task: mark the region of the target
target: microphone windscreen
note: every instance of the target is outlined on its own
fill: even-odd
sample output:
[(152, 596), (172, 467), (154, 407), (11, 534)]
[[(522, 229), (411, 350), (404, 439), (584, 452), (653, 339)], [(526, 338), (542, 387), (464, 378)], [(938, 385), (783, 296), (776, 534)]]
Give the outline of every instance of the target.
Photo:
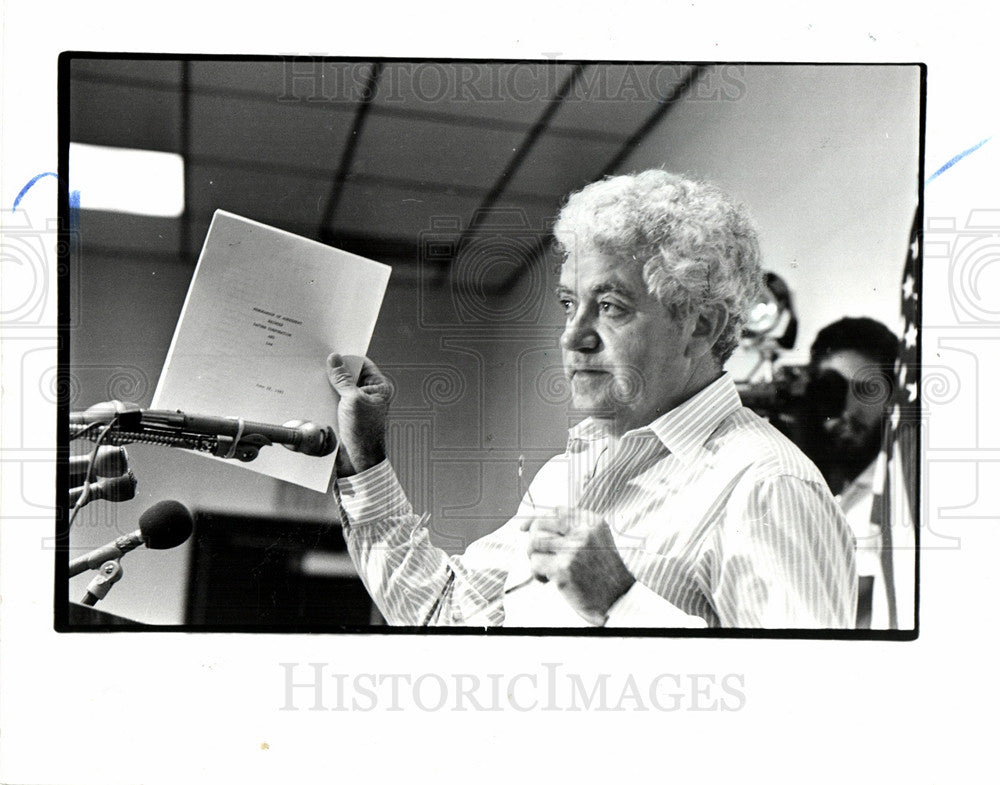
[(165, 500), (153, 505), (140, 516), (139, 525), (142, 538), (148, 548), (155, 549), (167, 549), (175, 547), (186, 541), (193, 531), (193, 516), (186, 506), (177, 501)]
[(134, 498), (137, 486), (137, 482), (133, 472), (128, 469), (122, 476), (113, 478), (106, 478), (100, 482), (105, 482), (108, 487), (103, 498), (113, 501), (126, 501)]
[(132, 471), (128, 470), (119, 477), (109, 477), (103, 478), (92, 484), (94, 497), (100, 499), (116, 502), (127, 501), (135, 497), (137, 485), (137, 481)]

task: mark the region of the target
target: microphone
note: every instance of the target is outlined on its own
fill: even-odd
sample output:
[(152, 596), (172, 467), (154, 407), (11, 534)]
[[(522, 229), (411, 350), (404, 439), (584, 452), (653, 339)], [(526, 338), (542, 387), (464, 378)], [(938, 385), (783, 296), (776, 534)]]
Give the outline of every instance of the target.
[(153, 505), (140, 516), (137, 530), (71, 561), (69, 565), (69, 577), (73, 577), (89, 569), (97, 569), (106, 561), (119, 559), (126, 553), (144, 544), (151, 549), (169, 549), (180, 545), (190, 537), (194, 523), (192, 514), (185, 505), (173, 500), (166, 500)]
[(262, 437), (271, 443), (280, 444), (293, 451), (307, 455), (319, 457), (331, 454), (336, 447), (337, 439), (331, 428), (300, 420), (293, 420), (281, 426), (245, 420), (240, 418), (193, 414), (187, 414), (181, 411), (143, 410), (141, 414), (141, 426), (210, 437), (219, 436), (236, 440)]
[[(193, 414), (166, 410), (143, 410), (132, 404), (110, 401), (70, 415), (70, 434), (75, 437), (96, 425), (114, 424), (107, 438), (114, 443), (135, 441), (210, 451), (222, 457), (238, 457), (242, 460), (252, 459), (260, 448), (269, 444), (281, 444), (290, 450), (311, 456), (320, 457), (332, 454), (337, 447), (337, 438), (332, 428), (300, 420), (292, 420), (281, 426), (251, 421), (240, 418)], [(212, 440), (211, 444), (204, 444), (203, 437)]]
[[(104, 445), (98, 448), (93, 460), (93, 475), (99, 477), (117, 477), (126, 473), (129, 469), (127, 453), (123, 447), (115, 447)], [(86, 480), (91, 460), (91, 455), (81, 455), (69, 457), (69, 479), (70, 485), (77, 485)]]
[(137, 482), (133, 473), (129, 469), (124, 475), (112, 478), (104, 478), (86, 485), (73, 488), (69, 491), (70, 506), (75, 506), (86, 491), (87, 497), (85, 503), (102, 499), (114, 502), (126, 501), (135, 497)]

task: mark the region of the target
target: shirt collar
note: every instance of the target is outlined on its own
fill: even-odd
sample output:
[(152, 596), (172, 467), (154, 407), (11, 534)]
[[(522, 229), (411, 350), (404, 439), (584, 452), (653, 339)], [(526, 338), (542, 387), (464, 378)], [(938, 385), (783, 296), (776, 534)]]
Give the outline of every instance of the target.
[[(671, 453), (686, 461), (695, 457), (700, 448), (723, 420), (743, 406), (732, 377), (727, 372), (686, 401), (645, 426), (628, 431), (623, 437), (632, 434), (653, 433)], [(571, 449), (574, 441), (592, 441), (608, 436), (606, 423), (589, 417), (569, 429), (568, 433)]]

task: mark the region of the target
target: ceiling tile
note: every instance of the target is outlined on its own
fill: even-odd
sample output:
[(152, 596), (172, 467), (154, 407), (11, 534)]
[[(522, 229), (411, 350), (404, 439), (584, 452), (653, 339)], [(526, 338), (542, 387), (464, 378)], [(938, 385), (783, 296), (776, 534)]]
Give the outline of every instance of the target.
[(370, 66), (369, 62), (327, 62), (296, 58), (283, 58), (278, 60), (256, 61), (195, 61), (191, 67), (191, 85), (194, 92), (235, 95), (246, 94), (281, 103), (297, 103), (335, 107), (352, 107), (360, 100)]
[(677, 85), (686, 77), (690, 66), (670, 64), (613, 64), (596, 63), (588, 65), (572, 90), (560, 104), (552, 120), (553, 129), (581, 129), (607, 132), (618, 135), (624, 140), (640, 127), (672, 94)]
[(117, 249), (158, 254), (174, 254), (178, 252), (181, 221), (175, 218), (154, 217), (95, 210), (80, 210), (77, 227), (80, 251), (83, 258), (89, 258), (89, 252), (99, 249)]
[(287, 166), (305, 169), (302, 175), (315, 171), (317, 177), (325, 177), (336, 170), (353, 121), (353, 114), (348, 112), (316, 110), (302, 105), (215, 96), (193, 95), (191, 103), (190, 149), (194, 156), (210, 156), (260, 164), (263, 168)]
[(483, 128), (472, 128), (417, 120), (405, 121), (396, 117), (373, 119), (367, 123), (359, 139), (352, 171), (369, 175), (385, 175), (440, 184), (475, 184), (489, 186), (498, 176), (522, 140), (523, 134)]
[(444, 192), (415, 192), (409, 189), (382, 185), (349, 183), (345, 185), (331, 229), (334, 235), (339, 232), (413, 237), (415, 243), (422, 234), (435, 231), (435, 227), (443, 225), (459, 227), (467, 226), (481, 199)]
[(567, 138), (554, 135), (546, 135), (539, 139), (509, 184), (511, 189), (546, 194), (561, 197), (591, 181), (616, 154), (621, 146), (611, 143)]
[(70, 87), (70, 141), (99, 145), (176, 152), (180, 152), (180, 97), (172, 90), (153, 90), (137, 85), (113, 84), (94, 81), (72, 80)]
[(181, 61), (177, 60), (99, 58), (73, 58), (70, 65), (70, 74), (72, 79), (88, 80), (101, 79), (109, 81), (136, 81), (159, 84), (164, 86), (177, 88), (180, 84), (182, 69)]
[(192, 164), (189, 171), (190, 187), (188, 207), (195, 215), (210, 214), (216, 209), (223, 209), (254, 220), (274, 225), (296, 224), (297, 226), (318, 228), (331, 188), (326, 182), (293, 174), (265, 173), (221, 167)]

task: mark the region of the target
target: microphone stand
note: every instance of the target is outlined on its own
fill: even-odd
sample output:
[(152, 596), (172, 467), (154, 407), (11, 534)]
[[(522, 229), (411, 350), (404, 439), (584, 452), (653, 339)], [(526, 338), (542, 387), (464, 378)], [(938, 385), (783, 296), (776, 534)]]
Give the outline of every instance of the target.
[(97, 571), (98, 573), (88, 585), (85, 596), (81, 601), (82, 605), (93, 606), (100, 600), (105, 598), (112, 588), (123, 576), (123, 569), (118, 559), (105, 561)]

